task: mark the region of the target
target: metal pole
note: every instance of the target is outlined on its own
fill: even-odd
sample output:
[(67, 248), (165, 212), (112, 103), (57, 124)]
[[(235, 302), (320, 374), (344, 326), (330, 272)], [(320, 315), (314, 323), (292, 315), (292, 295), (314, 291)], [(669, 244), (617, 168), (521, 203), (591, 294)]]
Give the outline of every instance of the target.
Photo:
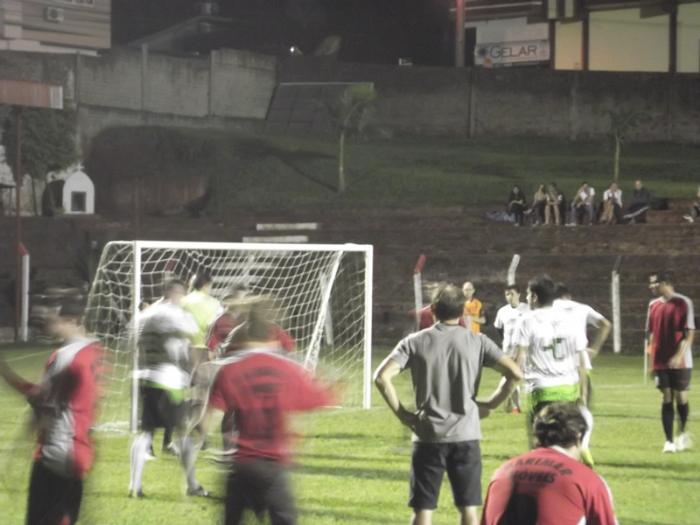
[(21, 157), (21, 139), (22, 135), (21, 131), (22, 121), (21, 115), (22, 111), (21, 107), (15, 107), (16, 119), (16, 148), (15, 171), (15, 208), (16, 230), (16, 267), (15, 290), (15, 343), (19, 340), (21, 309), (21, 287), (22, 259), (20, 249), (22, 242), (21, 205), (22, 166)]
[(465, 67), (465, 62), (465, 0), (456, 0), (455, 25), (455, 67)]

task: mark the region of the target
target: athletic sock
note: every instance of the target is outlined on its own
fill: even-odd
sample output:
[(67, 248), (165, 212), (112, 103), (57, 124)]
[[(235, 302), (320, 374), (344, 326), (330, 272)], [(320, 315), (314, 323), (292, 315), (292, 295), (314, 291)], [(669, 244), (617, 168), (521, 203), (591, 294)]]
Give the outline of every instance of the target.
[(131, 466), (129, 490), (137, 493), (142, 490), (142, 478), (143, 470), (146, 459), (146, 455), (152, 443), (152, 434), (144, 432), (135, 439), (132, 445), (130, 454)]
[(662, 405), (662, 423), (664, 432), (666, 437), (666, 441), (673, 442), (673, 433), (674, 411), (672, 402), (667, 403), (663, 402)]
[(193, 490), (199, 487), (199, 483), (196, 479), (195, 472), (195, 465), (197, 457), (198, 448), (191, 436), (186, 436), (180, 440), (180, 457), (182, 466), (186, 476), (188, 489)]
[(679, 415), (680, 423), (680, 431), (681, 433), (685, 432), (686, 425), (689, 413), (689, 403), (682, 404), (678, 403), (676, 407)]

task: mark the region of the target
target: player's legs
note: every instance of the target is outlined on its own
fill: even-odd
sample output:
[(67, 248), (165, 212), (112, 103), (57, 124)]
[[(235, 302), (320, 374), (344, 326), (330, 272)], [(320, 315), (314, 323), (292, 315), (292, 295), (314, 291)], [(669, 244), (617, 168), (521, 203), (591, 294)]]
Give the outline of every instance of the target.
[(690, 385), (691, 373), (691, 369), (677, 369), (672, 371), (672, 382), (671, 386), (676, 404), (676, 408), (679, 418), (679, 434), (675, 444), (678, 451), (686, 450), (692, 447), (692, 441), (687, 431), (687, 423), (689, 414), (688, 391)]
[(143, 498), (142, 481), (143, 471), (148, 452), (151, 446), (153, 437), (152, 431), (144, 431), (135, 438), (132, 444), (130, 452), (130, 472), (129, 495)]
[(229, 475), (227, 481), (225, 508), (225, 525), (239, 525), (242, 521), (244, 512), (248, 506), (246, 499), (246, 495), (249, 485), (243, 477), (241, 472), (234, 466), (232, 471)]
[(465, 525), (474, 525), (478, 524), (477, 508), (481, 503), (481, 473), (482, 469), (480, 448), (478, 440), (447, 444), (448, 452), (446, 462), (446, 467), (453, 493), (453, 500), (460, 513), (460, 524)]
[(437, 506), (442, 481), (446, 467), (446, 455), (447, 449), (445, 444), (415, 442), (413, 446), (413, 451), (411, 465), (410, 494), (408, 504), (414, 511), (412, 522), (417, 525), (430, 525), (432, 520), (432, 512)]
[(295, 502), (288, 478), (288, 474), (285, 468), (275, 462), (265, 462), (265, 467), (269, 472), (268, 476), (270, 480), (268, 486), (265, 496), (265, 502), (270, 518), (271, 525), (293, 525), (297, 523), (297, 514)]
[(665, 438), (665, 443), (663, 448), (663, 452), (668, 452), (672, 453), (676, 451), (673, 441), (673, 434), (674, 412), (673, 404), (674, 396), (671, 386), (671, 374), (670, 370), (655, 370), (655, 382), (662, 395), (661, 416), (662, 426)]
[(77, 478), (65, 478), (54, 473), (42, 465), (39, 461), (35, 461), (32, 468), (28, 498), (26, 525), (72, 525), (77, 523), (82, 497), (82, 481)]

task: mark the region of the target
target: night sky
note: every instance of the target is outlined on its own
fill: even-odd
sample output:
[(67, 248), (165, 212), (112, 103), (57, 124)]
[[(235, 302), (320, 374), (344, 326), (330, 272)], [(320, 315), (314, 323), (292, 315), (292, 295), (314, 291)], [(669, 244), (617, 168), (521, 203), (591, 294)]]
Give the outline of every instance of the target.
[[(452, 63), (452, 28), (448, 16), (449, 0), (219, 0), (220, 16), (256, 21), (258, 25), (270, 30), (267, 35), (263, 34), (259, 38), (275, 41), (281, 51), (297, 44), (305, 53), (311, 53), (325, 36), (340, 35), (344, 38), (340, 56), (342, 60), (363, 62), (396, 63), (399, 57), (410, 57), (415, 64), (446, 65)], [(112, 2), (113, 20), (113, 44), (119, 45), (178, 23), (196, 14), (196, 0), (117, 0)]]

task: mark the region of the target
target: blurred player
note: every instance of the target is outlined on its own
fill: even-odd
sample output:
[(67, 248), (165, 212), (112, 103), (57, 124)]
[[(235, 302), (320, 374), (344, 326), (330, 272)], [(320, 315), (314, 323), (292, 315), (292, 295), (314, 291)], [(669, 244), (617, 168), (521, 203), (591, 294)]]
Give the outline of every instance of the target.
[(472, 282), (468, 281), (463, 283), (462, 291), (465, 297), (464, 311), (463, 313), (466, 325), (470, 328), (473, 333), (480, 333), (481, 329), (481, 325), (485, 324), (486, 320), (483, 314), (483, 305), (481, 301), (474, 297), (475, 293), (475, 288)]
[[(413, 510), (412, 524), (417, 525), (431, 525), (433, 511), (436, 507), (445, 470), (448, 474), (453, 493), (453, 500), (463, 525), (477, 524), (476, 507), (481, 504), (481, 488), (480, 415), (484, 416), (508, 398), (521, 376), (520, 368), (487, 337), (474, 333), (458, 324), (464, 309), (464, 294), (457, 286), (446, 284), (438, 288), (432, 302), (433, 312), (438, 321), (433, 327), (413, 334), (401, 340), (375, 372), (375, 383), (389, 407), (401, 423), (412, 430), (414, 443), (412, 458), (409, 505)], [(475, 398), (483, 366), (494, 368), (506, 378), (487, 401), (478, 401)], [(393, 379), (405, 369), (410, 369), (415, 395), (416, 412), (410, 411), (404, 407), (393, 384)]]
[[(692, 447), (692, 441), (686, 429), (689, 412), (688, 395), (692, 369), (692, 346), (695, 328), (693, 302), (687, 297), (675, 292), (671, 277), (666, 273), (660, 272), (651, 275), (649, 279), (650, 290), (659, 294), (658, 298), (651, 301), (648, 308), (646, 327), (651, 354), (656, 386), (662, 393), (662, 424), (665, 436), (663, 453), (672, 453)], [(673, 437), (674, 413), (673, 403), (675, 399), (679, 420), (679, 435), (674, 443)]]
[(161, 426), (174, 429), (176, 436), (176, 445), (187, 480), (187, 494), (197, 496), (208, 495), (195, 478), (194, 467), (196, 451), (193, 439), (187, 435), (185, 406), (183, 402), (185, 391), (190, 383), (189, 337), (197, 333), (198, 328), (193, 318), (179, 306), (185, 292), (184, 282), (177, 280), (165, 282), (163, 299), (144, 310), (139, 321), (138, 343), (145, 370), (141, 388), (142, 406), (141, 433), (134, 441), (131, 448), (131, 469), (129, 495), (143, 498), (142, 475), (147, 453), (152, 443), (154, 429)]
[[(555, 284), (547, 275), (532, 278), (528, 283), (527, 298), (531, 311), (523, 317), (517, 337), (517, 343), (519, 347), (517, 362), (523, 368), (526, 386), (530, 399), (530, 420), (546, 405), (555, 402), (575, 402), (584, 403), (586, 396), (586, 376), (585, 363), (582, 355), (587, 348), (587, 340), (570, 316), (552, 306), (555, 296)], [(528, 431), (528, 438), (533, 438)]]
[(586, 423), (577, 406), (572, 403), (555, 403), (547, 406), (535, 416), (533, 430), (538, 448), (508, 461), (497, 470), (490, 482), (482, 516), (481, 525), (580, 525), (584, 524), (617, 525), (609, 489), (605, 481), (592, 470), (579, 462), (581, 451), (581, 439), (586, 430)]
[[(585, 404), (580, 407), (586, 421), (588, 429), (582, 439), (582, 455), (587, 465), (593, 466), (594, 462), (589, 448), (594, 422), (592, 414), (590, 410), (592, 393), (591, 371), (592, 369), (591, 358), (596, 356), (610, 333), (611, 323), (601, 314), (588, 305), (573, 300), (568, 288), (562, 283), (557, 283), (555, 292), (557, 297), (553, 303), (553, 307), (561, 311), (566, 315), (571, 318), (576, 328), (586, 340), (586, 351), (582, 353), (586, 374), (586, 394)], [(588, 344), (587, 330), (590, 325), (596, 331), (592, 344)]]
[[(510, 284), (505, 287), (504, 293), (507, 304), (500, 308), (497, 313), (494, 322), (494, 327), (500, 331), (502, 336), (502, 351), (514, 360), (517, 356), (518, 347), (516, 341), (518, 325), (524, 313), (528, 312), (530, 309), (528, 305), (520, 301), (520, 293), (516, 284)], [(518, 385), (514, 390), (506, 405), (506, 409), (515, 413), (521, 413), (520, 398), (520, 388)]]
[(47, 362), (41, 383), (33, 384), (14, 374), (4, 362), (0, 361), (0, 375), (14, 388), (25, 395), (34, 412), (38, 434), (38, 445), (34, 458), (30, 481), (26, 525), (70, 525), (78, 522), (83, 490), (83, 481), (93, 462), (94, 446), (90, 438), (90, 430), (95, 421), (99, 390), (97, 377), (101, 366), (102, 348), (96, 340), (87, 338), (82, 324), (83, 306), (78, 304), (64, 303), (57, 312), (48, 317), (48, 331), (64, 342), (64, 346), (53, 352)]
[[(197, 325), (197, 331), (192, 338), (192, 346), (199, 352), (203, 352), (206, 347), (205, 339), (210, 326), (214, 321), (223, 311), (221, 304), (218, 300), (210, 295), (213, 282), (211, 275), (205, 272), (200, 272), (191, 278), (191, 291), (186, 296), (182, 298), (180, 305), (184, 310), (191, 314)], [(197, 355), (195, 359), (196, 364), (206, 357), (202, 355)]]
[(235, 349), (216, 375), (209, 401), (209, 411), (218, 410), (235, 416), (236, 433), (232, 468), (227, 481), (225, 512), (225, 525), (241, 524), (246, 509), (253, 510), (259, 517), (267, 511), (272, 525), (284, 525), (297, 523), (297, 512), (289, 482), (288, 467), (291, 458), (290, 437), (287, 418), (290, 413), (312, 410), (333, 403), (331, 393), (311, 378), (305, 369), (279, 352), (278, 341), (270, 339), (271, 327), (257, 308), (253, 307), (246, 321), (234, 329), (230, 337), (229, 346)]
[[(224, 310), (212, 323), (207, 331), (206, 346), (211, 353), (219, 356), (226, 353), (226, 347), (225, 343), (232, 330), (244, 322), (247, 318), (251, 305), (256, 304), (260, 305), (261, 297), (252, 295), (245, 287), (237, 286), (229, 290), (223, 298)], [(275, 323), (270, 322), (271, 338), (278, 340), (280, 347), (286, 352), (292, 352), (295, 348), (295, 342), (291, 335)]]

